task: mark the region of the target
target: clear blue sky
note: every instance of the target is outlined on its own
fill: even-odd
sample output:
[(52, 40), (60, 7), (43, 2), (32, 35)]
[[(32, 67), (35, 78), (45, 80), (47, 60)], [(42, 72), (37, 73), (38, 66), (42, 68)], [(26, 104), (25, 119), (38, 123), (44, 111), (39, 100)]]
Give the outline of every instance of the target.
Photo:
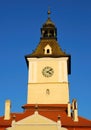
[(40, 0), (0, 0), (0, 115), (3, 115), (4, 111), (4, 103), (6, 99), (10, 99), (12, 103), (12, 112), (22, 112), (21, 106), (26, 104), (27, 94), (27, 84), (28, 72), (26, 64), (24, 57), (25, 55), (31, 53), (35, 49), (39, 42), (40, 38), (40, 29), (47, 18), (47, 10), (50, 5), (51, 13), (52, 11), (51, 18), (56, 25), (58, 32), (58, 41), (62, 49), (64, 50), (72, 56), (72, 63), (71, 61), (72, 72), (69, 77), (70, 87), (70, 102), (74, 98), (76, 98), (78, 102), (79, 115), (87, 118), (91, 120), (91, 0), (44, 0), (46, 1)]

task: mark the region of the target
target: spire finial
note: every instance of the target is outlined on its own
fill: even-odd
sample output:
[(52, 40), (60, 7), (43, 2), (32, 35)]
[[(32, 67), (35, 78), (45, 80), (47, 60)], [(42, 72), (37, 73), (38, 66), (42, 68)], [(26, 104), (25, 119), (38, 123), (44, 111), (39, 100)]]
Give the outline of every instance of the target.
[(50, 7), (48, 7), (48, 13), (47, 11), (48, 17), (49, 18), (50, 18), (51, 10), (50, 12)]

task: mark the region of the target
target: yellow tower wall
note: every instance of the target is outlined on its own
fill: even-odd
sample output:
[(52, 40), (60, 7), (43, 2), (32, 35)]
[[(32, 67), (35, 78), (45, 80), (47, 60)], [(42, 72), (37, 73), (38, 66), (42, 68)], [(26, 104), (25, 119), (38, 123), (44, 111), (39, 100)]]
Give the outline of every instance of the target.
[[(69, 101), (69, 91), (68, 76), (67, 63), (68, 57), (63, 57), (61, 58), (28, 58), (29, 66), (28, 87), (28, 91), (27, 104), (59, 104), (67, 104)], [(50, 67), (52, 68), (54, 72), (52, 76), (48, 77), (45, 77), (42, 72), (45, 67)]]

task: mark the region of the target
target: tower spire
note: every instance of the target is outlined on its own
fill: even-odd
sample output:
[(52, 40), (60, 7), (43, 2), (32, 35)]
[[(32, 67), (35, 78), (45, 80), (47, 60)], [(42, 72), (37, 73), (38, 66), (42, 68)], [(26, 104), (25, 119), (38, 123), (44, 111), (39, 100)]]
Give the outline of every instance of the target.
[(50, 18), (51, 10), (50, 12), (50, 7), (48, 7), (48, 12), (47, 10), (48, 18)]
[(41, 35), (42, 37), (40, 38), (45, 39), (50, 39), (48, 38), (52, 39), (56, 39), (57, 41), (57, 30), (54, 23), (52, 21), (50, 17), (51, 12), (49, 7), (47, 12), (48, 16), (47, 20), (43, 25), (41, 29)]

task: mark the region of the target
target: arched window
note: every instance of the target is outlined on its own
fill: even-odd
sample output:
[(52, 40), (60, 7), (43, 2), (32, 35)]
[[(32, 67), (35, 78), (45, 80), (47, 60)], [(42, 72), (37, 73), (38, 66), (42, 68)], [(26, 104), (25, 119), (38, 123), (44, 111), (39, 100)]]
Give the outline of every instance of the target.
[(49, 95), (50, 94), (50, 90), (48, 89), (46, 89), (46, 94)]
[(47, 48), (47, 54), (51, 53), (50, 52), (49, 48), (48, 50)]

